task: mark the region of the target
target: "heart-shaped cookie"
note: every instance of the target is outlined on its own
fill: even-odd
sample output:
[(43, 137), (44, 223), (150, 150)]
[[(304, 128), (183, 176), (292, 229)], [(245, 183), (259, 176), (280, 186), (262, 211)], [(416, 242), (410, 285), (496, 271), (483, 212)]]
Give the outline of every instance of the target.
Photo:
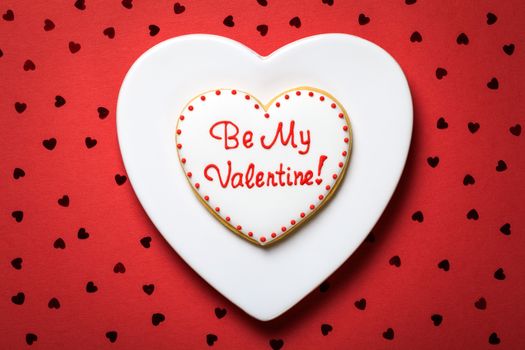
[(232, 231), (256, 244), (268, 245), (290, 233), (315, 214), (333, 195), (345, 173), (350, 155), (352, 134), (348, 117), (342, 105), (326, 91), (309, 87), (301, 87), (288, 90), (273, 98), (268, 104), (264, 104), (251, 94), (234, 89), (217, 89), (202, 93), (186, 104), (179, 117), (176, 129), (176, 143), (179, 159), (185, 174), (193, 190), (209, 211)]

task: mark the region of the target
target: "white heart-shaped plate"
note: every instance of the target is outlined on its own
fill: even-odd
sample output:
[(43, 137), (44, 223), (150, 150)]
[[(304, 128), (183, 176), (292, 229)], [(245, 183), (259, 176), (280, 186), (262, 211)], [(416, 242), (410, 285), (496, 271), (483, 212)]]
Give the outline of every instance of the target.
[[(393, 58), (378, 46), (358, 37), (344, 34), (326, 34), (309, 37), (290, 44), (263, 58), (240, 43), (221, 37), (209, 35), (188, 35), (167, 40), (155, 46), (139, 57), (126, 75), (119, 94), (117, 109), (117, 126), (120, 148), (129, 179), (142, 205), (154, 224), (177, 253), (203, 278), (223, 295), (250, 315), (260, 320), (270, 320), (279, 316), (298, 302), (336, 270), (357, 248), (374, 226), (392, 196), (404, 167), (410, 144), (413, 120), (411, 95), (405, 76)], [(262, 101), (268, 101), (282, 92), (300, 86), (311, 86), (331, 92), (345, 108), (351, 120), (353, 137), (352, 152), (346, 175), (328, 206), (311, 220), (277, 244), (265, 248), (254, 245), (229, 232), (227, 228), (210, 215), (194, 194), (179, 163), (174, 136), (179, 114), (189, 100), (205, 91), (219, 87), (248, 91)]]

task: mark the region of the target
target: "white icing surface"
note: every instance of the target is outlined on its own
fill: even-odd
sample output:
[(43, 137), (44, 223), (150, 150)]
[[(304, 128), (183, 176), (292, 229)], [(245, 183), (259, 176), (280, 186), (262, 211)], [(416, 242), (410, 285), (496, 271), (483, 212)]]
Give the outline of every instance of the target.
[[(202, 200), (230, 229), (255, 243), (266, 245), (290, 233), (328, 201), (342, 178), (350, 155), (351, 131), (344, 108), (323, 91), (304, 87), (293, 89), (280, 95), (264, 111), (263, 102), (241, 90), (222, 89), (206, 92), (191, 100), (184, 108), (177, 124), (176, 142), (182, 167), (195, 192)], [(253, 163), (253, 174), (251, 182), (247, 180), (247, 168)], [(280, 163), (284, 172), (280, 177), (275, 172), (280, 169)], [(257, 175), (261, 171), (265, 177), (259, 179), (257, 187)], [(251, 142), (243, 143), (243, 137), (249, 138)], [(321, 170), (318, 176), (321, 156), (323, 160)], [(294, 171), (301, 171), (303, 175), (296, 176)], [(229, 161), (232, 172), (228, 178)], [(274, 174), (273, 178), (268, 178), (267, 172)], [(311, 181), (306, 178), (311, 170)], [(282, 124), (282, 133), (277, 132)]]

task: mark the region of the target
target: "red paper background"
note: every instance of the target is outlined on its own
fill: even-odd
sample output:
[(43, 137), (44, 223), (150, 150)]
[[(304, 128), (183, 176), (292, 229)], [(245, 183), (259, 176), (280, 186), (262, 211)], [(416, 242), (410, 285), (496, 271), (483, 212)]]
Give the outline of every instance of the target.
[[(443, 349), (524, 348), (525, 284), (524, 134), (517, 131), (524, 125), (524, 6), (522, 1), (360, 1), (335, 0), (333, 6), (320, 0), (294, 1), (239, 1), (182, 0), (185, 12), (174, 14), (174, 1), (134, 0), (128, 10), (120, 1), (85, 0), (85, 10), (74, 7), (75, 1), (3, 1), (0, 5), (0, 80), (0, 199), (0, 277), (0, 349), (25, 349), (28, 332), (38, 336), (32, 347), (44, 349), (205, 349), (207, 334), (216, 334), (215, 349), (277, 349), (281, 338), (283, 349)], [(364, 37), (386, 48), (398, 61), (409, 79), (415, 106), (413, 142), (405, 172), (393, 199), (367, 242), (319, 289), (278, 320), (263, 323), (250, 318), (207, 285), (172, 250), (152, 225), (127, 182), (118, 186), (114, 175), (125, 175), (116, 137), (115, 108), (119, 87), (128, 68), (141, 53), (162, 40), (188, 33), (212, 33), (236, 39), (264, 55), (299, 38), (326, 32), (344, 32)], [(166, 320), (156, 327), (151, 322), (153, 313), (162, 313)], [(56, 138), (56, 147), (51, 151), (43, 147), (42, 140)], [(21, 291), (26, 298), (19, 306), (10, 299)], [(58, 109), (54, 104), (56, 94), (64, 97), (67, 103)], [(144, 284), (154, 284), (156, 290), (149, 296), (141, 289)], [(485, 310), (477, 309), (474, 304), (481, 296), (487, 301)], [(96, 109), (102, 105), (111, 112), (101, 120)], [(62, 207), (56, 201), (64, 195), (69, 195), (69, 207)], [(57, 237), (65, 240), (65, 250), (52, 247)], [(86, 293), (86, 283), (93, 280), (99, 291)], [(116, 34), (112, 39), (102, 34), (106, 27), (114, 27)], [(70, 40), (82, 46), (74, 55), (68, 48)], [(353, 302), (365, 297), (366, 309), (360, 311)], [(457, 44), (458, 34), (466, 33), (469, 44)], [(465, 174), (474, 176), (475, 185), (463, 185)], [(151, 236), (151, 248), (142, 247), (140, 238)], [(477, 209), (479, 220), (467, 219), (467, 211)], [(113, 330), (119, 335), (113, 344), (104, 335)], [(96, 147), (86, 148), (85, 137), (97, 139)], [(55, 22), (54, 30), (43, 30), (46, 18)], [(436, 68), (446, 68), (447, 76), (437, 80)], [(14, 179), (14, 168), (23, 168), (26, 176)], [(85, 228), (90, 238), (77, 239), (78, 229)], [(422, 42), (410, 42), (413, 31), (421, 33)], [(60, 309), (47, 307), (51, 298), (58, 298)], [(255, 28), (262, 23), (269, 26), (264, 37)], [(17, 113), (15, 102), (27, 103), (26, 111)], [(125, 266), (125, 274), (112, 271), (119, 261)], [(299, 29), (288, 23), (295, 15), (301, 19)], [(37, 68), (27, 71), (22, 67), (29, 58)], [(500, 88), (488, 89), (487, 84), (495, 76)], [(436, 127), (440, 116), (449, 124), (445, 130)], [(444, 318), (438, 327), (430, 318), (437, 313)], [(502, 267), (506, 279), (495, 279), (494, 272)], [(152, 37), (147, 26), (158, 25), (160, 32)], [(430, 167), (426, 158), (439, 157), (438, 166)], [(23, 220), (17, 223), (11, 212), (23, 211)], [(214, 314), (216, 306), (228, 312), (221, 319)], [(331, 324), (332, 331), (323, 336), (320, 325)], [(491, 11), (498, 20), (489, 26), (486, 15)], [(223, 25), (226, 16), (233, 15), (234, 27)], [(449, 271), (438, 268), (439, 261), (449, 260)], [(501, 342), (497, 345), (488, 344), (493, 331)], [(382, 334), (391, 327), (395, 336), (389, 341)], [(506, 162), (506, 171), (495, 171), (499, 160)], [(499, 232), (503, 224), (510, 223), (510, 235)], [(371, 20), (364, 25), (357, 20), (361, 12)], [(502, 45), (515, 44), (512, 54), (505, 53)], [(22, 257), (22, 267), (16, 270), (11, 261)], [(413, 221), (412, 215), (421, 210), (423, 222)], [(388, 262), (396, 255), (401, 261), (399, 268)], [(476, 132), (469, 131), (468, 122), (480, 124)]]

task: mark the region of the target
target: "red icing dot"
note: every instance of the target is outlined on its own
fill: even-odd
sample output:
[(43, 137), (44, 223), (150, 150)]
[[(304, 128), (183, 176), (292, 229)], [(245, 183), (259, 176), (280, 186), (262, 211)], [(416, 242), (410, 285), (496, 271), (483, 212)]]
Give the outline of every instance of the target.
[(242, 228), (242, 226), (241, 225), (237, 225), (236, 228), (236, 229), (240, 231)]
[(324, 196), (323, 195), (319, 195), (319, 198), (318, 196), (319, 200), (323, 200), (324, 198)]
[(331, 108), (335, 109), (336, 108), (336, 104), (334, 103), (332, 103), (331, 106)]
[(296, 221), (294, 220), (292, 220), (290, 221), (291, 225), (295, 225), (296, 223)]
[(191, 178), (192, 177), (192, 173), (190, 171), (189, 173), (188, 171), (187, 176)]
[(221, 208), (217, 207), (216, 206), (215, 211), (219, 212), (221, 210), (219, 209)]
[(184, 115), (181, 115), (179, 119), (182, 121), (185, 119)]
[(267, 113), (265, 113), (264, 116), (265, 118), (269, 118), (269, 114)]
[(337, 179), (337, 174), (333, 174), (332, 178), (333, 176), (333, 179)]
[(250, 99), (250, 96), (249, 95), (245, 95), (245, 99), (248, 100)]
[(320, 101), (324, 101), (325, 99), (325, 97), (324, 96), (320, 96)]
[(233, 90), (230, 92), (234, 95), (238, 94), (237, 93), (237, 91), (235, 90)]
[(206, 97), (204, 96), (202, 96), (199, 98), (203, 101), (207, 100), (206, 99)]
[(209, 201), (209, 196), (205, 195), (207, 196), (204, 196), (204, 199), (207, 201)]
[(314, 93), (313, 92), (309, 92), (309, 96), (312, 97), (314, 96)]
[(177, 148), (180, 149), (182, 148), (182, 144), (177, 144)]
[(347, 143), (348, 143), (349, 139), (348, 138), (344, 138), (344, 142)]
[(343, 157), (346, 157), (347, 153), (347, 151), (343, 151), (342, 154)]
[(286, 231), (286, 227), (282, 226), (284, 227), (281, 227), (281, 231), (284, 232)]
[(331, 186), (330, 185), (326, 185), (325, 189), (328, 191), (330, 190)]
[(274, 238), (277, 236), (275, 232), (273, 232), (272, 234), (271, 232), (271, 237)]
[(289, 100), (287, 99), (289, 99), (289, 95), (287, 93), (285, 96), (285, 99)]
[(341, 118), (344, 118), (344, 114), (343, 113), (339, 113), (338, 117), (339, 115), (339, 118), (343, 119)]
[(309, 207), (312, 211), (315, 207), (312, 203)]
[(347, 131), (348, 130), (348, 126), (346, 125), (344, 125), (343, 128), (344, 131)]
[(305, 217), (305, 213), (303, 212), (300, 214), (301, 218), (304, 218)]
[(231, 220), (229, 216), (228, 216), (224, 219), (228, 222)]
[(278, 107), (280, 107), (280, 103), (278, 101), (276, 104), (276, 107), (280, 108)]
[(301, 95), (301, 91), (296, 91), (296, 95), (299, 96)]
[(182, 158), (181, 161), (184, 165), (186, 163), (186, 159), (184, 158)]
[(254, 105), (255, 109), (259, 109), (259, 105), (257, 104)]
[(220, 95), (221, 93), (221, 91), (220, 90), (216, 90), (216, 93), (215, 91), (216, 95)]
[(194, 109), (192, 105), (191, 105), (188, 107), (189, 111), (193, 111), (193, 109)]
[(198, 190), (200, 188), (200, 184), (198, 183), (196, 183), (195, 186)]
[(252, 237), (253, 236), (253, 232), (249, 231), (251, 232), (248, 232), (248, 236)]
[(181, 134), (181, 130), (179, 128), (176, 133), (179, 135)]
[(266, 239), (263, 235), (261, 238), (260, 236), (260, 241), (264, 243), (266, 240)]
[(340, 161), (338, 165), (341, 169), (342, 168), (344, 164), (341, 162)]

